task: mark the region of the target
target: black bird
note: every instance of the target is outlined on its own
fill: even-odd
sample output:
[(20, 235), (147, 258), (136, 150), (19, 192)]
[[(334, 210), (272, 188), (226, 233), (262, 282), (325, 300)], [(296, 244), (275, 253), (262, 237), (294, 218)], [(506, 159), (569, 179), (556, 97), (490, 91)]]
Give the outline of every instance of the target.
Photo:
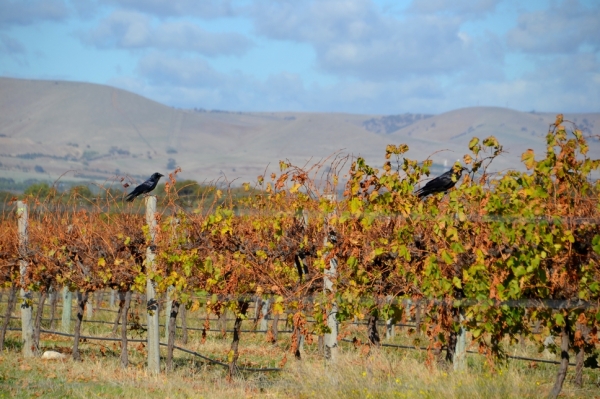
[(131, 202), (138, 196), (144, 194), (148, 193), (154, 190), (159, 180), (163, 175), (159, 173), (154, 173), (150, 178), (138, 186), (126, 197), (126, 201)]
[(454, 165), (450, 170), (426, 183), (425, 186), (416, 191), (415, 193), (419, 198), (423, 198), (434, 193), (445, 192), (453, 187), (461, 176), (463, 171), (468, 169), (464, 167), (459, 167), (458, 165)]

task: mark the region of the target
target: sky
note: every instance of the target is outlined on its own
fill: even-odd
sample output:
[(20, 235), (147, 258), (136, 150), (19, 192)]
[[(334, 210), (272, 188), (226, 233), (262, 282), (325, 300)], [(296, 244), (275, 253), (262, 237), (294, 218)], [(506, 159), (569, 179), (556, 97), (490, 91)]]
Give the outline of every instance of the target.
[(282, 111), (341, 112), (367, 114), (440, 113), (468, 106), (500, 106), (528, 112), (600, 112), (600, 0), (316, 0), (0, 0), (0, 77), (80, 81), (116, 86), (173, 107), (236, 111)]

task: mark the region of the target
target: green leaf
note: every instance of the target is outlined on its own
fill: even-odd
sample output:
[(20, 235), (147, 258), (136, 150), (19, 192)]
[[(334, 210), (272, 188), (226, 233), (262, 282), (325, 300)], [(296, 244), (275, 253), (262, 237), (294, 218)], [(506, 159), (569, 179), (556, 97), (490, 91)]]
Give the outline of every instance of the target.
[(462, 283), (460, 279), (459, 278), (455, 276), (453, 279), (453, 283), (456, 288), (461, 289), (462, 289)]
[(594, 251), (598, 254), (600, 254), (600, 235), (595, 235), (592, 241), (592, 247)]
[(453, 263), (453, 259), (450, 255), (446, 250), (442, 250), (441, 256), (445, 263), (449, 264)]
[(499, 145), (497, 140), (494, 136), (490, 136), (485, 139), (484, 138), (483, 145), (484, 145), (488, 147), (496, 147)]
[(566, 325), (565, 324), (564, 316), (560, 313), (557, 313), (553, 315), (553, 316), (555, 320), (557, 325), (560, 326)]
[(350, 202), (349, 204), (351, 213), (355, 215), (357, 215), (361, 214), (362, 210), (362, 201), (358, 198), (353, 198)]
[(468, 145), (468, 148), (472, 151), (479, 142), (479, 138), (475, 137), (473, 137), (470, 141)]

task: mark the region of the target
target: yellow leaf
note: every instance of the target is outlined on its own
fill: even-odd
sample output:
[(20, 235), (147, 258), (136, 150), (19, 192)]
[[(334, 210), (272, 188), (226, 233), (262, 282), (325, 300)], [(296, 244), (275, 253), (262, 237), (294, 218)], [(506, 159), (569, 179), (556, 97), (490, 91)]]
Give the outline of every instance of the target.
[(373, 201), (376, 197), (377, 199), (378, 193), (378, 191), (374, 191), (370, 194), (369, 199), (371, 201)]
[(290, 193), (296, 193), (301, 186), (301, 184), (297, 183), (291, 188), (289, 189)]
[(523, 153), (521, 157), (521, 161), (524, 162), (525, 165), (528, 170), (532, 169), (535, 165), (536, 163), (534, 155), (534, 151), (532, 149), (528, 149), (527, 151)]
[(98, 262), (98, 266), (100, 267), (104, 267), (106, 264), (106, 262), (104, 258), (102, 257), (100, 258), (99, 258)]

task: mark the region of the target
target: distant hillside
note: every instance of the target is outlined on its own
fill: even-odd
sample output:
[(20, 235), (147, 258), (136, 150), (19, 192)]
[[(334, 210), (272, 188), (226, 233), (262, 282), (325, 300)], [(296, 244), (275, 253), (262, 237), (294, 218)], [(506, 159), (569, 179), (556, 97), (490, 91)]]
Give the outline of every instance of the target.
[[(83, 178), (105, 179), (124, 174), (145, 178), (154, 171), (168, 172), (180, 165), (184, 172), (183, 177), (203, 181), (210, 181), (225, 177), (236, 182), (253, 181), (270, 166), (270, 170), (276, 170), (279, 160), (288, 159), (299, 165), (318, 161), (338, 152), (364, 157), (375, 166), (381, 166), (386, 144), (407, 143), (412, 150), (406, 155), (412, 159), (424, 159), (436, 151), (449, 149), (434, 155), (433, 159), (440, 164), (452, 162), (467, 152), (467, 142), (474, 136), (484, 137), (494, 134), (510, 153), (496, 164), (496, 169), (516, 166), (521, 153), (528, 147), (540, 152), (544, 149), (544, 136), (555, 115), (523, 113), (507, 109), (482, 107), (462, 109), (435, 116), (418, 114), (406, 114), (386, 116), (331, 113), (280, 112), (276, 113), (241, 113), (174, 109), (126, 91), (107, 86), (84, 83), (56, 81), (40, 81), (0, 78), (0, 177), (53, 179), (73, 169)], [(564, 115), (589, 132), (600, 127), (600, 114)], [(595, 141), (589, 152), (600, 154), (600, 145)]]

